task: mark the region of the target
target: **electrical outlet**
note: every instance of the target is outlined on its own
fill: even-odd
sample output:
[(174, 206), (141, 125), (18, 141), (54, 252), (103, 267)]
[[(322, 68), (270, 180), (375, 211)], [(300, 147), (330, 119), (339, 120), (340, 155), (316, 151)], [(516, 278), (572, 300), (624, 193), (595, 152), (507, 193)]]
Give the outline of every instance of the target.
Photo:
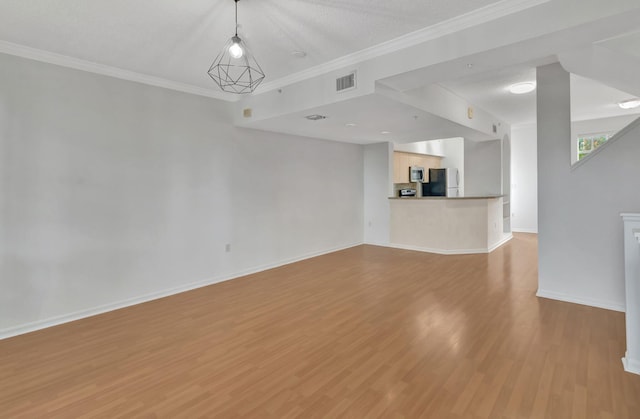
[(229, 243), (225, 245), (225, 252), (227, 252), (227, 253), (231, 252), (231, 244)]

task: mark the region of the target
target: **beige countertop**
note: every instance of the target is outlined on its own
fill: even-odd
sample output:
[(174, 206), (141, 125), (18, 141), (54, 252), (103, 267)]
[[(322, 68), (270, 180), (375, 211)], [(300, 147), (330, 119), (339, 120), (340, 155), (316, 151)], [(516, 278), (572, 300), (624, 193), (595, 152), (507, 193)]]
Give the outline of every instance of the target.
[(462, 196), (456, 197), (436, 196), (414, 197), (390, 197), (387, 199), (398, 200), (435, 200), (448, 200), (483, 199), (489, 199), (500, 198), (505, 195), (482, 195), (480, 196)]

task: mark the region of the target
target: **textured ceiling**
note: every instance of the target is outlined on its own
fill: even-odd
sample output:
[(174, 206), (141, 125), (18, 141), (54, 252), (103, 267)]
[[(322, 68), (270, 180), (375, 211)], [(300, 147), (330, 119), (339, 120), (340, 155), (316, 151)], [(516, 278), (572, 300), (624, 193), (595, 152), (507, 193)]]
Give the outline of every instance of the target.
[[(488, 135), (410, 106), (377, 94), (371, 94), (330, 104), (309, 110), (301, 111), (256, 122), (251, 124), (252, 128), (304, 136), (317, 136), (320, 131), (324, 139), (360, 144), (367, 144), (388, 141), (399, 143), (405, 143), (461, 136), (479, 141), (493, 139)], [(311, 114), (320, 114), (328, 118), (316, 121), (309, 121), (304, 117)]]
[[(416, 31), (446, 22), (435, 29), (436, 41), (425, 50), (440, 57), (431, 65), (432, 54), (426, 54), (425, 66), (408, 72), (398, 57), (410, 50), (385, 49), (386, 61), (378, 66), (393, 77), (404, 80), (405, 90), (436, 82), (512, 125), (535, 122), (535, 93), (515, 97), (505, 91), (509, 84), (535, 78), (533, 67), (569, 48), (583, 48), (597, 41), (599, 45), (635, 58), (640, 44), (636, 23), (640, 8), (629, 0), (616, 0), (613, 4), (585, 3), (581, 14), (595, 19), (602, 13), (614, 13), (614, 23), (579, 25), (572, 5), (566, 0), (352, 0), (240, 0), (239, 5), (239, 33), (250, 46), (267, 75), (266, 84), (306, 70)], [(234, 30), (234, 0), (1, 0), (0, 5), (0, 47), (19, 56), (23, 46), (137, 73), (117, 72), (116, 77), (167, 87), (163, 81), (173, 82), (169, 88), (215, 97), (220, 92), (207, 74), (210, 64)], [(330, 103), (329, 99), (316, 91), (316, 100), (307, 101), (303, 94), (289, 99), (300, 107), (283, 106), (278, 117), (256, 123), (252, 127), (362, 143), (386, 140), (403, 141), (447, 134), (452, 125), (402, 105), (368, 99)], [(578, 100), (574, 108), (575, 119), (621, 114), (615, 103), (627, 94), (592, 84), (579, 82), (573, 89)], [(460, 22), (477, 24), (480, 16), (485, 25), (476, 27), (474, 40), (444, 36), (446, 29), (460, 30)], [(500, 18), (498, 11), (509, 13), (524, 29), (507, 31), (486, 19)], [(333, 115), (341, 115), (310, 126), (302, 117), (311, 108)], [(40, 53), (45, 61), (86, 69), (65, 59), (57, 60)], [(550, 16), (564, 16), (564, 20), (539, 19), (543, 9)], [(90, 71), (111, 75), (110, 71), (99, 71), (103, 67), (87, 65)], [(256, 102), (267, 108), (277, 104), (264, 99)], [(394, 136), (380, 137), (380, 130), (391, 130)], [(304, 59), (293, 56), (292, 51), (305, 51)], [(358, 124), (346, 130), (348, 121)], [(500, 23), (508, 26), (510, 16)], [(439, 76), (424, 79), (426, 73)], [(158, 83), (144, 75), (158, 77)], [(533, 26), (527, 30), (525, 19)], [(609, 30), (592, 31), (591, 27)]]
[[(2, 0), (0, 4), (0, 40), (174, 81), (208, 88), (212, 82), (205, 72), (234, 29), (234, 0), (106, 0), (98, 1), (76, 0)], [(306, 69), (497, 2), (497, 0), (432, 0), (426, 1), (402, 0), (240, 0), (239, 5), (239, 34), (247, 41), (267, 75), (269, 81)], [(290, 54), (297, 50), (307, 52), (306, 58), (296, 58)]]
[(605, 85), (599, 82), (573, 74), (571, 74), (571, 106), (572, 120), (577, 121), (618, 116), (627, 115), (636, 115), (640, 114), (640, 108), (626, 110), (619, 107), (617, 103), (636, 97), (633, 95)]
[(611, 39), (604, 41), (599, 43), (599, 45), (618, 51), (622, 53), (632, 55), (636, 57), (640, 57), (640, 31), (636, 31)]
[[(513, 125), (536, 123), (536, 92), (520, 95), (514, 95), (508, 92), (508, 87), (516, 82), (535, 81), (536, 77), (535, 68), (524, 66), (517, 66), (486, 74), (482, 74), (440, 84), (471, 102)], [(572, 74), (571, 79), (571, 96), (572, 120), (580, 120), (639, 114), (640, 109), (624, 110), (617, 106), (618, 102), (635, 97), (635, 96), (605, 85), (599, 82)]]
[(536, 105), (535, 92), (522, 95), (514, 95), (508, 92), (508, 87), (515, 83), (536, 80), (536, 69), (526, 66), (516, 66), (489, 73), (485, 73), (452, 81), (441, 83), (447, 89), (483, 108), (494, 115), (513, 125), (536, 122)]

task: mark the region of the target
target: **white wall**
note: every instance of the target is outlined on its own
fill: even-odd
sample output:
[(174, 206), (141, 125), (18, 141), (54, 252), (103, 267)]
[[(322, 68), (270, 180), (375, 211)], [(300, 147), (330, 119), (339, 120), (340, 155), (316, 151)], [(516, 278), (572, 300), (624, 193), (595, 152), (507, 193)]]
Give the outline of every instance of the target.
[(636, 125), (613, 142), (609, 142), (599, 153), (573, 170), (570, 163), (571, 135), (569, 92), (569, 76), (558, 63), (538, 68), (537, 86), (538, 140), (539, 261), (539, 295), (547, 297), (617, 310), (624, 310), (624, 273), (622, 224), (620, 212), (640, 212), (640, 196), (637, 192), (640, 175), (640, 123)]
[[(35, 62), (0, 54), (0, 299), (0, 336), (5, 336), (198, 285), (363, 242), (363, 150), (361, 146), (232, 128), (228, 104), (218, 101)], [(231, 253), (225, 253), (225, 244), (231, 244)]]
[(464, 146), (464, 138), (453, 138), (440, 140), (442, 143), (444, 157), (441, 162), (441, 167), (446, 168), (457, 168), (459, 172), (459, 191), (463, 196), (465, 193), (465, 161), (464, 157), (465, 153)]
[(518, 232), (538, 233), (538, 211), (537, 156), (537, 130), (535, 124), (512, 126), (511, 151), (511, 182), (512, 186), (511, 193), (511, 225), (513, 231)]
[[(536, 233), (538, 228), (537, 199), (537, 131), (535, 124), (512, 126), (512, 231)], [(610, 132), (617, 132), (633, 121), (638, 115), (625, 116), (581, 121), (575, 121), (571, 123), (571, 159), (573, 164), (577, 159), (577, 143), (576, 139), (579, 134)]]
[(464, 169), (465, 194), (469, 196), (492, 194), (502, 194), (501, 178), (502, 158), (501, 140), (495, 140), (478, 142), (466, 139), (464, 141)]
[(364, 146), (364, 242), (368, 244), (388, 245), (390, 236), (390, 211), (389, 198), (393, 193), (393, 155), (394, 147), (392, 143), (385, 142)]

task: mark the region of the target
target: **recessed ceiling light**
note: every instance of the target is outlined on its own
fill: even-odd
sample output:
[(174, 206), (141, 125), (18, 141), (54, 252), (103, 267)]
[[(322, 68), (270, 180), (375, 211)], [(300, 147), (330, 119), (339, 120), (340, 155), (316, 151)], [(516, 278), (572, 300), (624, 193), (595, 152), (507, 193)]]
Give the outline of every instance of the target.
[(345, 126), (350, 127), (354, 127), (358, 125), (354, 123), (353, 123), (346, 123)]
[(327, 116), (316, 114), (311, 115), (305, 116), (306, 119), (314, 121), (326, 119), (327, 117)]
[(518, 83), (514, 84), (509, 87), (509, 91), (513, 94), (523, 94), (531, 92), (535, 90), (536, 88), (536, 83), (534, 82), (521, 82), (523, 83)]
[(640, 107), (640, 99), (630, 99), (618, 103), (618, 106), (623, 109), (633, 109), (639, 107)]
[(392, 132), (386, 131), (381, 131), (380, 134), (385, 135), (387, 135), (391, 133)]
[(298, 51), (296, 50), (291, 52), (291, 55), (298, 58), (302, 58), (306, 57), (307, 53), (303, 51)]

